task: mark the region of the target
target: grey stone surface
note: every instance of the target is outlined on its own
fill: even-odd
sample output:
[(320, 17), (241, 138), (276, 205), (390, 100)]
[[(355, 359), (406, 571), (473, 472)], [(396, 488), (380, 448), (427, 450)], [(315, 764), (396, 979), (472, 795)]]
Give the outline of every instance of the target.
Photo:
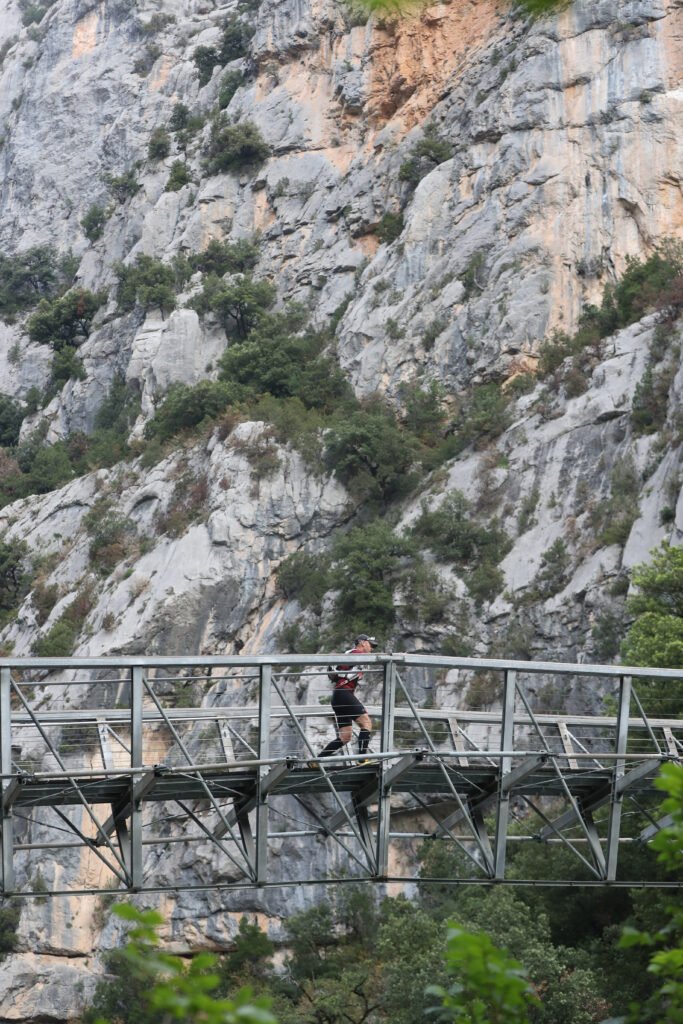
[[(673, 0), (575, 0), (558, 17), (530, 21), (492, 3), (434, 5), (395, 25), (355, 24), (341, 1), (267, 0), (258, 8), (250, 54), (230, 66), (246, 74), (226, 112), (231, 119), (256, 122), (273, 152), (257, 170), (207, 176), (202, 150), (211, 127), (158, 163), (147, 158), (151, 131), (167, 124), (176, 103), (209, 113), (218, 101), (223, 70), (201, 88), (192, 56), (197, 45), (215, 45), (234, 2), (167, 0), (162, 11), (173, 16), (157, 32), (145, 33), (157, 4), (57, 0), (34, 30), (24, 27), (15, 0), (0, 0), (0, 47), (11, 39), (0, 68), (0, 250), (6, 254), (46, 244), (79, 257), (78, 284), (110, 290), (106, 306), (80, 351), (86, 379), (68, 382), (44, 410), (24, 421), (23, 436), (44, 424), (50, 443), (92, 426), (115, 377), (122, 375), (141, 396), (136, 438), (170, 386), (215, 376), (225, 333), (184, 305), (202, 281), (196, 274), (173, 314), (117, 314), (115, 264), (145, 254), (166, 260), (201, 249), (212, 239), (259, 238), (259, 275), (277, 284), (279, 301), (302, 301), (320, 326), (348, 299), (336, 336), (338, 355), (359, 396), (381, 391), (400, 406), (401, 383), (438, 381), (450, 405), (472, 384), (503, 380), (534, 368), (539, 346), (553, 327), (572, 331), (582, 304), (596, 301), (631, 255), (646, 255), (664, 235), (681, 236), (681, 7)], [(28, 655), (83, 585), (93, 587), (93, 605), (75, 653), (272, 651), (301, 609), (277, 596), (273, 574), (286, 554), (323, 549), (362, 512), (333, 475), (313, 473), (298, 453), (268, 437), (264, 423), (244, 423), (229, 434), (191, 442), (150, 469), (138, 461), (87, 475), (50, 494), (36, 495), (0, 510), (0, 533), (52, 558), (45, 582), (59, 586), (59, 601), (41, 626), (30, 594), (0, 639)], [(511, 637), (532, 656), (588, 660), (594, 655), (593, 626), (605, 612), (624, 617), (624, 602), (610, 588), (661, 539), (683, 539), (680, 453), (672, 443), (683, 384), (680, 369), (672, 385), (667, 423), (660, 434), (635, 437), (629, 410), (645, 368), (655, 323), (647, 318), (608, 340), (582, 394), (568, 398), (565, 386), (542, 384), (516, 402), (513, 422), (488, 450), (469, 450), (435, 474), (400, 510), (402, 529), (416, 521), (423, 499), (435, 507), (449, 490), (461, 489), (483, 517), (497, 515), (514, 543), (502, 564), (505, 585), (494, 601), (476, 609), (452, 567), (435, 566), (471, 618), (477, 653), (487, 653)], [(116, 924), (100, 924), (92, 906), (55, 903), (21, 920), (21, 948), (0, 973), (0, 1015), (5, 1020), (66, 1022), (77, 1017), (100, 968), (90, 957), (121, 938)], [(303, 892), (279, 894), (186, 893), (166, 905), (169, 941), (179, 950), (228, 946), (243, 912), (255, 912), (277, 938), (278, 917), (304, 905)], [(0, 393), (20, 398), (49, 381), (51, 352), (28, 341), (21, 318), (0, 326)], [(90, 565), (86, 514), (102, 499), (134, 525), (137, 545), (108, 577)], [(637, 514), (625, 546), (601, 544), (593, 520), (610, 499), (611, 469), (631, 458), (640, 482)], [(157, 865), (158, 881), (205, 880), (230, 873), (209, 847), (197, 846)], [(411, 189), (399, 173), (430, 122), (453, 153)], [(449, 621), (416, 631), (398, 593), (395, 649), (436, 650), (456, 625)], [(541, 600), (532, 592), (545, 554), (557, 538), (566, 542), (569, 564), (560, 590)], [(102, 238), (90, 245), (80, 221), (95, 202), (109, 213)], [(135, 170), (138, 193), (118, 204), (103, 178)], [(203, 505), (172, 530), (162, 525), (199, 482)], [(259, 444), (269, 444), (279, 464), (260, 479), (248, 455)], [(164, 191), (171, 163), (185, 158), (193, 181), (178, 192)], [(376, 231), (386, 211), (404, 215), (399, 238), (381, 244)], [(284, 843), (278, 859), (284, 877), (296, 867), (297, 847)], [(595, 697), (577, 686), (565, 699), (575, 707), (590, 708)], [(66, 852), (49, 868), (68, 879), (77, 868)], [(324, 849), (317, 868), (337, 870), (336, 853)], [(442, 686), (461, 694), (469, 681), (454, 674)], [(326, 681), (315, 675), (304, 684), (315, 701)], [(519, 511), (537, 490), (538, 500), (524, 525)], [(216, 685), (211, 700), (240, 700)], [(22, 878), (36, 869), (25, 857)]]

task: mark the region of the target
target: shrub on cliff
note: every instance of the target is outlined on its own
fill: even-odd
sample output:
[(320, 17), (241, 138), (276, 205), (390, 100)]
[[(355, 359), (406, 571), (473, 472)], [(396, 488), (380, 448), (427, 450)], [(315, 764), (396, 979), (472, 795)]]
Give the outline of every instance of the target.
[(5, 534), (0, 541), (0, 624), (5, 621), (8, 613), (18, 606), (28, 592), (30, 584), (30, 566), (27, 545), (23, 542), (8, 538)]
[(13, 447), (18, 442), (21, 425), (24, 417), (24, 410), (15, 400), (8, 396), (0, 395), (0, 447)]
[(178, 383), (172, 385), (154, 417), (146, 426), (145, 433), (148, 438), (156, 438), (163, 441), (181, 432), (195, 427), (218, 416), (223, 410), (241, 397), (241, 390), (228, 382), (204, 380), (193, 386)]
[(188, 166), (183, 160), (175, 160), (171, 166), (169, 177), (165, 186), (165, 191), (170, 192), (178, 191), (186, 185), (192, 182), (192, 180)]
[(222, 242), (217, 239), (212, 239), (202, 251), (190, 255), (189, 260), (190, 267), (194, 271), (201, 271), (205, 274), (211, 274), (221, 277), (226, 274), (247, 273), (254, 269), (259, 259), (259, 251), (254, 242), (246, 239), (240, 239), (234, 243)]
[(89, 208), (85, 215), (81, 221), (81, 225), (87, 239), (92, 243), (96, 241), (102, 236), (106, 222), (109, 216), (107, 210), (103, 207), (97, 204), (93, 204)]
[(212, 127), (210, 139), (205, 150), (205, 168), (209, 175), (256, 169), (271, 155), (271, 148), (263, 138), (257, 126), (248, 121), (233, 125), (228, 124), (223, 114), (215, 120)]
[(30, 316), (27, 322), (27, 331), (32, 341), (50, 345), (57, 351), (66, 346), (76, 347), (89, 336), (93, 318), (106, 299), (106, 292), (93, 293), (86, 289), (78, 288), (67, 292), (62, 296), (52, 300), (42, 299), (35, 313)]
[(412, 146), (408, 159), (402, 163), (399, 172), (399, 180), (406, 182), (410, 187), (415, 187), (423, 177), (429, 173), (437, 166), (452, 157), (453, 153), (451, 144), (439, 135), (436, 126), (429, 123), (425, 128), (423, 137)]
[(148, 155), (150, 160), (155, 161), (164, 159), (169, 155), (171, 142), (168, 131), (162, 127), (157, 127), (152, 133), (148, 146)]
[(325, 437), (325, 464), (356, 496), (368, 501), (387, 503), (410, 492), (419, 478), (417, 461), (418, 447), (415, 438), (401, 430), (390, 408), (376, 400), (350, 417), (341, 418), (331, 426)]
[(115, 268), (118, 278), (117, 302), (119, 310), (123, 312), (131, 310), (138, 306), (145, 310), (158, 308), (163, 316), (174, 310), (176, 303), (176, 274), (174, 268), (160, 259), (139, 253), (134, 264), (125, 265), (119, 262)]
[(216, 317), (228, 336), (243, 341), (256, 326), (267, 310), (273, 306), (276, 296), (276, 287), (269, 282), (255, 279), (246, 274), (242, 279), (227, 282), (215, 275), (209, 275), (204, 285), (204, 291), (189, 304), (201, 314), (213, 313)]
[(195, 49), (193, 59), (199, 73), (199, 85), (203, 86), (210, 82), (215, 66), (223, 66), (233, 61), (247, 56), (251, 39), (256, 28), (232, 14), (225, 23), (221, 40), (217, 47), (200, 46)]
[(17, 313), (34, 307), (41, 299), (50, 297), (72, 282), (75, 270), (70, 254), (60, 257), (54, 248), (45, 246), (31, 248), (12, 257), (0, 253), (0, 317), (7, 318)]

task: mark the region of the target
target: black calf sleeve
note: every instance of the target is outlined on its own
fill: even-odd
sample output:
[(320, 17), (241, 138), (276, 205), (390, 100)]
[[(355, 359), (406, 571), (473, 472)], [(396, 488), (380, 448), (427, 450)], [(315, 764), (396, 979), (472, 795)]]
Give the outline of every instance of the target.
[(358, 742), (358, 750), (359, 754), (363, 754), (367, 752), (371, 736), (370, 732), (362, 728), (359, 733)]
[(320, 752), (319, 757), (331, 756), (339, 750), (343, 748), (344, 744), (338, 737), (329, 742), (324, 749)]

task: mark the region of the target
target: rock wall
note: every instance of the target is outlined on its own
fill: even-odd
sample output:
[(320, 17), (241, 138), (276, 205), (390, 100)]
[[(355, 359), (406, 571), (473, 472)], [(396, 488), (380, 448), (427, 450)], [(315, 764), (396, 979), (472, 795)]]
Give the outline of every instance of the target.
[[(234, 5), (200, 1), (55, 0), (39, 25), (24, 27), (18, 4), (0, 0), (0, 162), (0, 252), (11, 253), (50, 243), (79, 257), (78, 282), (111, 293), (81, 351), (86, 379), (68, 382), (45, 409), (24, 421), (25, 436), (44, 422), (49, 442), (92, 427), (99, 407), (118, 373), (141, 391), (137, 437), (170, 385), (209, 377), (226, 342), (222, 330), (183, 305), (165, 318), (160, 311), (119, 315), (113, 293), (115, 262), (200, 251), (211, 239), (259, 237), (258, 275), (277, 283), (279, 299), (303, 302), (321, 326), (346, 302), (336, 335), (339, 358), (359, 395), (380, 391), (400, 405), (400, 383), (438, 381), (450, 401), (468, 386), (535, 369), (540, 344), (554, 326), (572, 330), (583, 305), (598, 298), (631, 257), (647, 255), (661, 238), (682, 235), (681, 154), (683, 4), (678, 0), (575, 0), (554, 17), (533, 21), (495, 0), (435, 4), (399, 20), (360, 19), (339, 0), (268, 0), (246, 15), (256, 27), (248, 57), (232, 62), (245, 76), (226, 110), (230, 118), (255, 122), (273, 151), (257, 173), (207, 175), (202, 155), (208, 124), (185, 153), (193, 181), (174, 193), (164, 189), (178, 146), (161, 162), (147, 157), (151, 131), (167, 124), (176, 103), (207, 111), (217, 103), (223, 69), (201, 87), (192, 55), (198, 45), (214, 46)], [(244, 424), (186, 445), (152, 468), (135, 459), (0, 509), (0, 533), (45, 557), (44, 585), (57, 584), (60, 599), (42, 623), (31, 593), (0, 641), (27, 655), (85, 584), (93, 602), (75, 654), (277, 651), (279, 633), (301, 610), (277, 596), (272, 575), (283, 557), (298, 550), (322, 551), (359, 515), (356, 503), (333, 475), (311, 472), (298, 452), (276, 442), (262, 423)], [(513, 422), (487, 450), (468, 450), (428, 479), (419, 496), (400, 506), (401, 528), (455, 487), (485, 514), (499, 516), (513, 543), (502, 565), (506, 582), (494, 602), (477, 607), (465, 598), (478, 652), (585, 661), (596, 657), (595, 625), (607, 617), (623, 622), (623, 574), (662, 539), (682, 540), (677, 406), (683, 386), (680, 369), (672, 375), (668, 416), (657, 433), (636, 437), (631, 417), (632, 400), (645, 368), (656, 322), (648, 317), (608, 340), (580, 395), (541, 383), (515, 402)], [(11, 1022), (76, 1020), (102, 968), (96, 956), (119, 937), (94, 900), (35, 903), (21, 917), (19, 951), (2, 966), (0, 1017)], [(283, 899), (192, 893), (166, 904), (169, 939), (178, 949), (228, 945), (242, 911), (258, 912), (276, 935)], [(22, 398), (49, 378), (50, 352), (27, 339), (21, 320), (0, 324), (0, 392)], [(99, 577), (89, 563), (88, 511), (105, 508), (130, 523), (130, 545), (115, 572)], [(628, 462), (637, 481), (636, 514), (625, 544), (602, 545), (596, 523), (615, 512), (613, 466)], [(452, 153), (412, 187), (400, 173), (429, 124)], [(434, 624), (417, 631), (400, 611), (394, 649), (437, 650), (453, 624)], [(562, 586), (547, 597), (533, 590), (547, 550), (560, 538), (568, 551)], [(122, 203), (113, 202), (104, 177), (134, 170), (140, 189)], [(80, 222), (93, 203), (112, 207), (101, 238), (90, 244)], [(384, 214), (402, 214), (403, 226), (393, 241), (379, 241)], [(159, 532), (159, 515), (186, 516), (171, 534)], [(253, 451), (269, 452), (272, 472), (259, 474)], [(181, 868), (192, 876), (214, 867), (200, 859)], [(446, 566), (436, 567), (462, 596), (465, 587)], [(181, 870), (180, 852), (163, 866), (169, 877)]]

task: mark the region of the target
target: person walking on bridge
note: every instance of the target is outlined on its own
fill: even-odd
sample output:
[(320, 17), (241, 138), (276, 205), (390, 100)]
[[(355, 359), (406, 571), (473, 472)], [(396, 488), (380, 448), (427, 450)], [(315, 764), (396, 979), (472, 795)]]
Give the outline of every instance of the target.
[[(363, 666), (359, 665), (341, 663), (330, 667), (328, 675), (334, 686), (331, 703), (335, 716), (336, 737), (328, 743), (317, 757), (322, 758), (335, 754), (351, 741), (352, 735), (352, 722), (356, 722), (359, 728), (358, 745), (358, 753), (362, 759), (359, 763), (363, 764), (366, 758), (372, 730), (372, 723), (365, 707), (357, 697), (355, 691), (363, 676)], [(354, 647), (344, 652), (346, 654), (368, 654), (379, 645), (375, 637), (362, 633), (356, 636)], [(310, 766), (318, 767), (317, 761), (313, 761)]]

